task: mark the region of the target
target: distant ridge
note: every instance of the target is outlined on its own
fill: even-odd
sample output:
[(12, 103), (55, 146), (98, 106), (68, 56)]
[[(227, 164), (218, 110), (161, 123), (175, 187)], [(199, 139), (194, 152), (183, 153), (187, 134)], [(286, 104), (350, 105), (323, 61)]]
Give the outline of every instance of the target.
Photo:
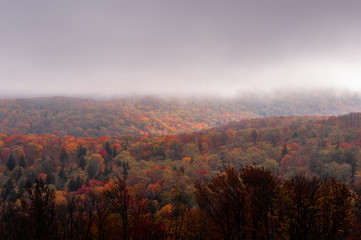
[(340, 115), (352, 112), (361, 112), (361, 98), (357, 95), (307, 94), (295, 94), (291, 93), (274, 96), (257, 97), (252, 95), (230, 99), (214, 98), (166, 98), (149, 96), (139, 97), (133, 97), (105, 100), (95, 100), (71, 97), (45, 97), (14, 99), (0, 99), (0, 132), (14, 134), (18, 133), (27, 134), (54, 134), (58, 136), (72, 135), (80, 137), (91, 136), (97, 137), (107, 135), (111, 136), (134, 135), (164, 135), (198, 131), (240, 120), (273, 116), (285, 116), (302, 115), (319, 116)]

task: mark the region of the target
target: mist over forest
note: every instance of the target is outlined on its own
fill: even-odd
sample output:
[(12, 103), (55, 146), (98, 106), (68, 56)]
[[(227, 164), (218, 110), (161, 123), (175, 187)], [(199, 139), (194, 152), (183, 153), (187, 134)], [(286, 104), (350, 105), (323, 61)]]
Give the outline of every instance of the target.
[(79, 136), (121, 136), (126, 134), (145, 135), (156, 135), (173, 134), (204, 130), (213, 127), (235, 121), (273, 116), (284, 116), (299, 115), (322, 116), (339, 115), (361, 111), (361, 96), (355, 93), (340, 93), (320, 91), (313, 92), (292, 92), (266, 93), (262, 95), (249, 93), (233, 98), (209, 97), (173, 97), (145, 96), (104, 99), (89, 99), (69, 97), (46, 97), (40, 98), (6, 99), (0, 100), (0, 130), (5, 133), (42, 134), (54, 134), (60, 136), (70, 135)]
[(164, 0), (65, 0), (59, 1), (37, 0), (0, 1), (0, 239), (19, 240), (96, 240), (205, 240), (209, 239), (246, 240), (361, 240), (361, 1), (319, 0), (314, 1), (268, 0), (184, 0), (180, 1)]

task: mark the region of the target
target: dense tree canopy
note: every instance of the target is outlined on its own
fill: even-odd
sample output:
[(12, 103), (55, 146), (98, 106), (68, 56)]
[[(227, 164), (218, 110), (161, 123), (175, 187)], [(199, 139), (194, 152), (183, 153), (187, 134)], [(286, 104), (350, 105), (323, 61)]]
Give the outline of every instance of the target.
[(330, 94), (298, 94), (290, 93), (277, 96), (265, 96), (265, 99), (255, 96), (247, 96), (231, 99), (188, 98), (184, 99), (148, 97), (137, 97), (106, 100), (93, 100), (62, 97), (0, 100), (0, 132), (8, 134), (53, 134), (57, 136), (71, 135), (81, 137), (121, 136), (127, 134), (144, 136), (149, 135), (157, 135), (176, 134), (207, 129), (234, 121), (258, 117), (289, 115), (335, 115), (361, 111), (361, 97), (345, 95), (338, 96)]
[[(18, 228), (26, 229), (31, 239), (114, 239), (119, 236), (123, 239), (346, 239), (357, 239), (360, 222), (360, 197), (357, 190), (361, 187), (361, 114), (354, 113), (337, 117), (274, 117), (241, 121), (203, 131), (177, 135), (151, 136), (127, 135), (119, 137), (86, 137), (21, 134), (0, 134), (0, 155), (1, 217), (0, 229), (1, 239), (25, 239)], [(46, 215), (36, 215), (38, 207)], [(50, 227), (45, 231), (41, 227), (45, 223)]]

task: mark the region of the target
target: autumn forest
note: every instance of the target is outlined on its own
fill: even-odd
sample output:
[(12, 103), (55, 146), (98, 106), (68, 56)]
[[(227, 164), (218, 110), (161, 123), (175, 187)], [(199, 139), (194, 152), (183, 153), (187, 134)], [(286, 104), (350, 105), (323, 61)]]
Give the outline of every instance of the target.
[(261, 98), (220, 99), (167, 99), (155, 97), (135, 97), (105, 100), (93, 100), (65, 97), (0, 100), (0, 239), (62, 239), (66, 240), (115, 239), (312, 239), (360, 239), (361, 233), (361, 112), (361, 98), (354, 96), (347, 97), (307, 95), (283, 95), (264, 102)]

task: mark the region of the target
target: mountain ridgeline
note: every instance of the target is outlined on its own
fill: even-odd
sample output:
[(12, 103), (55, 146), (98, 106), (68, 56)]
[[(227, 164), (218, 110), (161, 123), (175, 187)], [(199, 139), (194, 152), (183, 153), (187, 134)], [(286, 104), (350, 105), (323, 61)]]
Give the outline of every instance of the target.
[(321, 115), (337, 115), (361, 111), (361, 97), (357, 95), (307, 94), (293, 94), (289, 93), (276, 96), (247, 96), (230, 99), (190, 98), (132, 97), (118, 99), (104, 100), (94, 100), (64, 97), (58, 97), (0, 100), (0, 132), (8, 134), (53, 134), (57, 136), (63, 136), (70, 135), (78, 137), (88, 137), (134, 135), (144, 136), (149, 135), (164, 135), (198, 131), (236, 121), (253, 118), (259, 118), (271, 116), (308, 115), (314, 116)]

